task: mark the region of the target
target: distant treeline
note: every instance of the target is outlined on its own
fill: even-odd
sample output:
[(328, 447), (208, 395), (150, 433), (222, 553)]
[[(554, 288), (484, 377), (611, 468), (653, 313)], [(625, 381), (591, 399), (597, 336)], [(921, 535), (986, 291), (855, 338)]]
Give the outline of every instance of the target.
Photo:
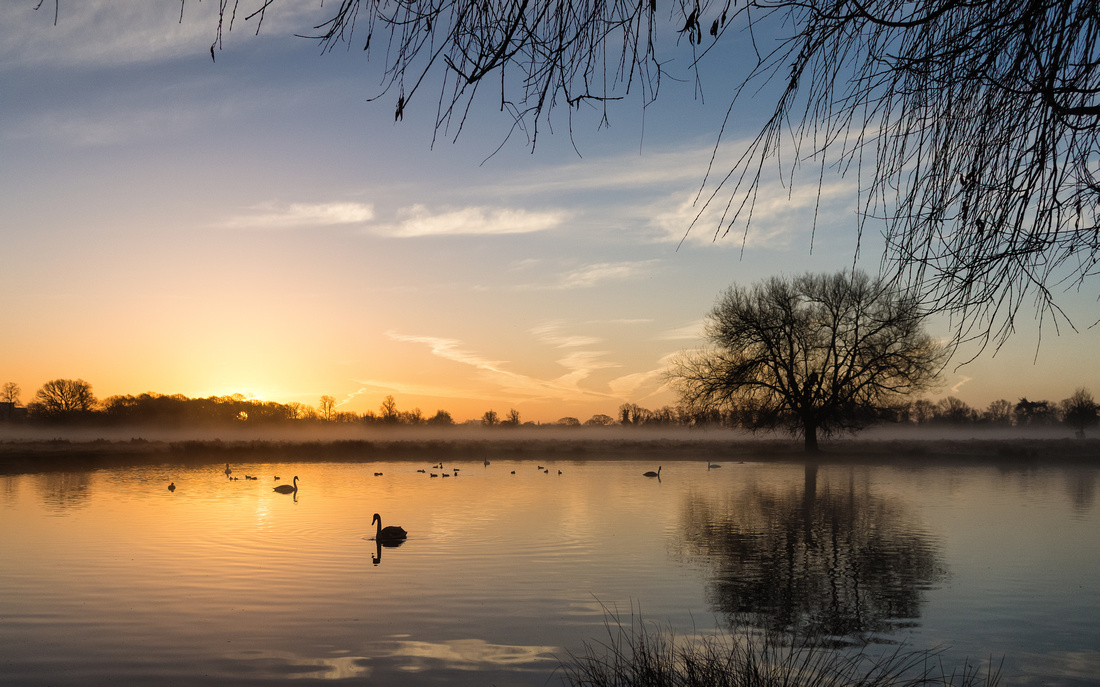
[[(400, 411), (393, 396), (385, 397), (377, 412), (356, 413), (337, 410), (334, 396), (322, 396), (316, 407), (296, 402), (280, 403), (249, 398), (241, 394), (201, 398), (153, 393), (95, 398), (91, 385), (83, 380), (58, 379), (46, 383), (24, 407), (19, 404), (20, 388), (12, 382), (4, 384), (0, 396), (0, 421), (11, 423), (46, 424), (75, 424), (105, 426), (155, 425), (165, 427), (189, 427), (246, 423), (250, 426), (356, 424), (386, 426), (446, 427), (458, 424), (447, 410), (439, 410), (429, 418), (418, 408)], [(983, 409), (974, 408), (954, 396), (935, 401), (920, 399), (880, 409), (868, 421), (906, 425), (986, 425), (998, 427), (1046, 427), (1065, 425), (1079, 431), (1098, 423), (1097, 405), (1088, 390), (1080, 389), (1063, 401), (996, 400)], [(572, 416), (550, 423), (524, 422), (515, 408), (501, 417), (495, 410), (487, 410), (480, 419), (461, 423), (490, 427), (543, 426), (699, 426), (749, 428), (760, 425), (752, 407), (699, 410), (667, 406), (652, 410), (629, 403), (620, 406), (616, 415), (596, 414), (584, 421)]]

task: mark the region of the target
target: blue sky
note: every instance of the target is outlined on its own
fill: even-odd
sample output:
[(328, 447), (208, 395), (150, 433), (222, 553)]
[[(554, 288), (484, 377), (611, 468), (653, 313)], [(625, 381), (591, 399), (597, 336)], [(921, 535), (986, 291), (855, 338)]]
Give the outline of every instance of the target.
[[(533, 151), (520, 131), (500, 147), (511, 121), (490, 98), (476, 103), (460, 134), (433, 130), (437, 91), (423, 90), (395, 123), (393, 94), (379, 95), (379, 70), (356, 49), (321, 55), (315, 43), (296, 37), (327, 11), (313, 3), (276, 3), (260, 31), (239, 23), (211, 62), (215, 3), (187, 2), (181, 23), (179, 3), (114, 0), (61, 3), (56, 27), (50, 2), (34, 12), (38, 0), (0, 5), (0, 288), (0, 377), (21, 384), (24, 402), (49, 378), (81, 377), (101, 396), (149, 391), (197, 396), (238, 392), (283, 402), (315, 403), (322, 394), (334, 395), (346, 411), (375, 410), (389, 393), (401, 409), (448, 410), (459, 420), (516, 408), (527, 421), (612, 414), (626, 401), (653, 408), (675, 403), (662, 374), (669, 356), (698, 344), (703, 317), (723, 288), (780, 273), (837, 271), (852, 266), (856, 243), (852, 179), (828, 176), (815, 238), (809, 241), (816, 186), (768, 184), (749, 233), (713, 240), (712, 222), (684, 234), (699, 205), (693, 203), (727, 108), (734, 65), (747, 59), (737, 42), (707, 66), (701, 100), (692, 81), (663, 81), (660, 100), (643, 112), (636, 96), (609, 106), (610, 127), (595, 110), (556, 111)], [(1065, 399), (1080, 385), (1099, 391), (1095, 293), (1060, 297), (1081, 332), (1045, 330), (1039, 351), (1035, 323), (1025, 314), (1007, 347), (945, 375), (943, 390), (980, 407), (997, 398)], [(767, 112), (766, 94), (740, 103), (722, 155), (731, 155)], [(875, 272), (881, 247), (867, 236), (858, 265)], [(669, 46), (674, 71), (690, 57), (685, 46)], [(946, 336), (948, 323), (936, 319), (929, 328)]]

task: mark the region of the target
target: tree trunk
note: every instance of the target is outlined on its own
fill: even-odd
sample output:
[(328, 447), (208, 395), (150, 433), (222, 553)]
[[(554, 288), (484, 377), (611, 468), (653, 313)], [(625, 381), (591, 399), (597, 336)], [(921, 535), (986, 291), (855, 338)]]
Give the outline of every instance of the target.
[(815, 453), (819, 452), (817, 433), (817, 425), (815, 419), (804, 419), (804, 448), (807, 453)]

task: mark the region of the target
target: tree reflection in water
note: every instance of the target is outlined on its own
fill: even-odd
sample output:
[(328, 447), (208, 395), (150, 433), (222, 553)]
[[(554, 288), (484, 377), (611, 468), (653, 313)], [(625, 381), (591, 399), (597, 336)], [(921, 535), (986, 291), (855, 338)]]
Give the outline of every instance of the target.
[(946, 576), (933, 538), (908, 518), (902, 508), (872, 493), (869, 485), (857, 482), (855, 468), (848, 472), (845, 485), (818, 484), (818, 466), (806, 465), (803, 486), (755, 484), (719, 503), (689, 495), (684, 505), (682, 555), (701, 561), (713, 570), (708, 593), (715, 610), (743, 624), (825, 640), (887, 641), (881, 635), (918, 622), (924, 591)]
[(47, 510), (54, 512), (60, 512), (88, 505), (92, 484), (89, 472), (45, 472), (36, 476), (35, 480), (37, 489)]

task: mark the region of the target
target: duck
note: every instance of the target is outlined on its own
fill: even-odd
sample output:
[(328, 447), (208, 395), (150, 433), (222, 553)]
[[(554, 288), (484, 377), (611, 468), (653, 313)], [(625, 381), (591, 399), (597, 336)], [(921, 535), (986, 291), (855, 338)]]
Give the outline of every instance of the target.
[(298, 489), (297, 485), (298, 477), (294, 475), (293, 482), (293, 486), (284, 484), (274, 487), (275, 492), (287, 494), (292, 493), (296, 493)]
[(176, 488), (176, 487), (173, 481), (168, 487), (168, 490), (172, 492), (174, 492)]
[(659, 466), (657, 472), (651, 471), (644, 472), (642, 476), (651, 477), (655, 477), (660, 478), (661, 466)]
[(391, 526), (383, 527), (380, 515), (375, 513), (372, 520), (372, 524), (377, 523), (376, 540), (380, 542), (391, 541), (407, 540), (407, 533), (401, 526)]

